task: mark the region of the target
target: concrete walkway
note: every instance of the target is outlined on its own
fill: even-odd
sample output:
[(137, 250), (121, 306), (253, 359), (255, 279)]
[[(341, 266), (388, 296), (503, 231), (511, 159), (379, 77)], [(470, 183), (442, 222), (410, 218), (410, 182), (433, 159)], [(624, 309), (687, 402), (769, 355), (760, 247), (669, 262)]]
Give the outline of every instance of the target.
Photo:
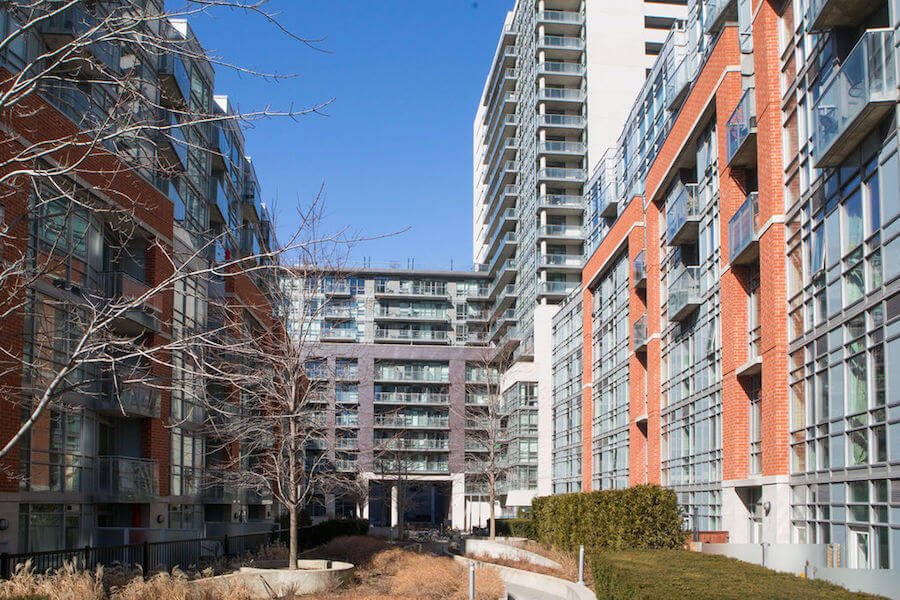
[(512, 583), (506, 583), (505, 586), (509, 600), (566, 600), (564, 596), (553, 595), (541, 590)]

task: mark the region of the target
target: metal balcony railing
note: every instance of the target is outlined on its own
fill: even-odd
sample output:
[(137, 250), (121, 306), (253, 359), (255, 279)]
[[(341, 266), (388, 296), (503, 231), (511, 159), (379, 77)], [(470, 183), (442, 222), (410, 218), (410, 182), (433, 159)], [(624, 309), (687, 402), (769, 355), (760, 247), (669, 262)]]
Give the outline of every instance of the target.
[(583, 228), (579, 226), (557, 225), (544, 225), (539, 228), (539, 237), (575, 238), (583, 238)]
[(97, 399), (96, 410), (107, 414), (122, 416), (160, 418), (160, 390), (150, 385), (152, 381), (150, 374), (139, 371), (123, 370), (117, 376), (117, 383), (110, 378), (104, 384), (104, 393)]
[(538, 45), (549, 48), (572, 50), (582, 50), (585, 46), (584, 40), (578, 37), (564, 36), (545, 36), (538, 37)]
[(544, 10), (538, 12), (538, 21), (541, 22), (557, 23), (578, 24), (584, 24), (584, 15), (578, 12), (554, 10)]
[(448, 331), (440, 330), (393, 329), (377, 327), (375, 334), (375, 339), (385, 341), (410, 341), (433, 342), (445, 342), (449, 341)]
[(143, 298), (141, 305), (136, 305), (125, 310), (121, 316), (121, 321), (129, 321), (135, 324), (140, 328), (157, 331), (161, 330), (160, 316), (163, 309), (163, 295), (159, 293), (150, 293), (150, 286), (122, 270), (104, 272), (102, 276), (106, 297), (117, 303), (128, 304)]
[(583, 154), (586, 150), (586, 146), (583, 142), (567, 141), (547, 141), (538, 143), (538, 153), (549, 154), (557, 154), (578, 155)]
[(567, 295), (580, 285), (576, 282), (573, 282), (543, 281), (539, 287), (539, 294), (544, 295)]
[(822, 90), (812, 109), (813, 153), (814, 166), (818, 168), (839, 166), (873, 128), (889, 113), (894, 110), (898, 96), (895, 66), (894, 34), (892, 29), (878, 29), (867, 31)]
[(748, 167), (756, 164), (756, 132), (757, 128), (755, 98), (755, 88), (748, 88), (745, 92), (726, 124), (727, 142), (727, 163), (731, 166), (743, 166)]
[(449, 416), (443, 416), (410, 415), (394, 414), (376, 414), (374, 422), (376, 427), (405, 428), (409, 427), (436, 428), (444, 428), (449, 427)]
[(731, 264), (747, 264), (758, 258), (758, 193), (754, 192), (748, 195), (729, 222), (729, 256)]
[(538, 89), (538, 97), (540, 100), (553, 101), (561, 101), (582, 102), (585, 97), (584, 91), (578, 88), (560, 88), (544, 87)]
[(375, 402), (386, 404), (449, 404), (449, 394), (432, 392), (400, 392), (396, 391), (386, 392), (381, 391), (375, 393)]
[(585, 120), (583, 116), (579, 115), (553, 114), (546, 113), (539, 115), (538, 123), (542, 126), (555, 127), (561, 127), (584, 128), (585, 124)]
[(558, 74), (580, 76), (584, 74), (584, 65), (577, 63), (558, 61), (545, 61), (538, 64), (538, 69), (539, 73), (550, 74)]

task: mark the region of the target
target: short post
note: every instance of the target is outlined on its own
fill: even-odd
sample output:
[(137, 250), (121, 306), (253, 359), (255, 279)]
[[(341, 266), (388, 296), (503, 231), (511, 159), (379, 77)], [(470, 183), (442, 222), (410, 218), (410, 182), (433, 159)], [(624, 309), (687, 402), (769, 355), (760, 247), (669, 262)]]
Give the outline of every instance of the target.
[(578, 584), (584, 584), (584, 546), (580, 544), (579, 551), (579, 573)]
[(149, 543), (146, 539), (142, 545), (142, 559), (143, 573), (145, 579), (150, 570), (150, 550)]
[(90, 544), (86, 544), (83, 551), (84, 553), (83, 559), (84, 561), (84, 569), (89, 571), (91, 568), (91, 548)]
[(10, 571), (11, 571), (9, 554), (5, 552), (0, 553), (0, 579), (9, 579), (11, 575)]
[(474, 562), (469, 562), (469, 600), (474, 600), (475, 596), (475, 566)]

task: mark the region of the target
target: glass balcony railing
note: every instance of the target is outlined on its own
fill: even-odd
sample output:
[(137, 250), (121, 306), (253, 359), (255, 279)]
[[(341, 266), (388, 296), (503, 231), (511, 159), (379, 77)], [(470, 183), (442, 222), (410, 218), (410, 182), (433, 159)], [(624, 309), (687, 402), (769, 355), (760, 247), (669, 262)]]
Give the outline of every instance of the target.
[(389, 318), (434, 321), (446, 320), (450, 318), (450, 314), (447, 308), (430, 308), (403, 307), (378, 305), (375, 314), (376, 318)]
[(642, 250), (635, 258), (633, 262), (633, 284), (635, 288), (640, 288), (645, 287), (647, 274), (646, 264), (644, 250)]
[(578, 37), (564, 36), (541, 36), (538, 40), (538, 45), (549, 48), (573, 50), (582, 50), (585, 46), (584, 40)]
[(375, 393), (375, 402), (389, 404), (449, 404), (449, 394), (433, 392), (418, 392), (383, 391)]
[(726, 21), (730, 17), (736, 20), (737, 16), (736, 0), (703, 0), (701, 19), (706, 33), (714, 33), (720, 30)]
[(583, 128), (585, 125), (585, 120), (583, 116), (579, 115), (553, 114), (541, 114), (539, 117), (539, 124), (543, 126), (558, 127), (564, 127)]
[(350, 341), (356, 341), (358, 338), (358, 331), (356, 327), (351, 328), (335, 327), (323, 327), (320, 332), (320, 339), (323, 340)]
[(431, 427), (444, 428), (449, 427), (449, 417), (445, 415), (414, 415), (392, 414), (376, 414), (374, 421), (375, 427), (407, 428), (405, 427)]
[(157, 461), (149, 459), (121, 456), (97, 456), (97, 491), (119, 498), (135, 498), (154, 497), (159, 495), (159, 473)]
[(585, 179), (585, 173), (584, 169), (555, 167), (549, 167), (538, 170), (538, 179), (552, 181), (564, 181), (583, 182)]
[(679, 183), (670, 195), (667, 201), (666, 224), (667, 244), (673, 245), (687, 244), (697, 239), (700, 214), (698, 197), (696, 184), (683, 184)]
[(352, 437), (340, 437), (335, 439), (335, 449), (342, 450), (358, 450), (359, 444), (358, 438)]
[(579, 284), (576, 282), (544, 281), (539, 285), (539, 294), (546, 295), (567, 295), (577, 288)]
[(744, 93), (740, 101), (728, 120), (726, 125), (727, 143), (727, 160), (729, 166), (752, 166), (756, 164), (756, 125), (755, 88), (748, 88)]
[(212, 177), (211, 181), (213, 205), (217, 208), (220, 218), (220, 222), (227, 224), (229, 220), (228, 198), (220, 180)]
[(689, 70), (690, 63), (687, 57), (683, 57), (672, 70), (667, 73), (665, 88), (667, 107), (672, 108), (683, 99), (691, 81)]
[(555, 101), (564, 101), (581, 102), (585, 99), (585, 94), (583, 90), (574, 88), (560, 88), (544, 87), (538, 89), (538, 97), (540, 100)]
[(599, 191), (596, 198), (597, 206), (598, 215), (604, 218), (616, 218), (618, 211), (618, 198), (615, 180), (607, 182)]
[(866, 32), (822, 90), (812, 109), (813, 151), (814, 166), (818, 168), (839, 166), (850, 153), (881, 120), (894, 109), (898, 97), (895, 67), (894, 33), (892, 29), (877, 29)]
[(539, 228), (539, 237), (573, 238), (583, 238), (583, 228), (579, 226), (557, 225), (544, 225)]
[(96, 408), (100, 412), (119, 416), (160, 418), (160, 390), (152, 386), (153, 380), (149, 373), (139, 370), (121, 369), (116, 374), (116, 379), (109, 378), (104, 384), (104, 393), (98, 397)]
[(575, 208), (581, 209), (583, 206), (583, 200), (582, 196), (576, 195), (541, 195), (539, 198), (539, 203), (541, 206)]
[(557, 23), (576, 24), (584, 24), (584, 15), (578, 12), (554, 10), (544, 10), (538, 12), (538, 21), (541, 22)]
[(700, 268), (695, 266), (682, 267), (680, 273), (674, 274), (674, 278), (669, 285), (668, 292), (668, 315), (670, 320), (677, 321), (683, 320), (688, 316), (699, 306), (701, 299), (701, 277)]
[(183, 104), (190, 97), (190, 80), (180, 52), (162, 52), (160, 56), (159, 69), (159, 77), (164, 99), (171, 104)]
[(439, 330), (393, 329), (392, 328), (376, 328), (375, 337), (376, 341), (408, 341), (431, 342), (449, 342), (449, 336), (447, 331)]
[(161, 326), (159, 318), (163, 310), (163, 295), (151, 293), (148, 285), (122, 270), (103, 272), (104, 287), (106, 297), (124, 306), (143, 298), (140, 304), (126, 310), (122, 315), (123, 321), (130, 321), (142, 328), (159, 330)]
[(752, 192), (743, 202), (729, 222), (729, 255), (731, 264), (748, 264), (758, 257), (758, 198), (758, 192)]
[(337, 415), (335, 418), (335, 427), (358, 427), (358, 414), (344, 414), (342, 415)]
[(644, 351), (646, 348), (648, 340), (647, 325), (647, 315), (645, 314), (638, 319), (633, 325), (632, 348), (634, 352)]
[(548, 74), (556, 74), (580, 76), (584, 74), (584, 65), (577, 63), (558, 61), (546, 61), (538, 64), (538, 69), (539, 73)]
[(581, 142), (565, 141), (547, 141), (538, 143), (538, 153), (563, 154), (584, 154), (586, 148), (585, 144)]
[(415, 438), (381, 438), (376, 441), (376, 448), (380, 449), (395, 450), (449, 450), (449, 439)]
[(437, 369), (417, 368), (412, 366), (404, 367), (375, 365), (375, 379), (379, 380), (398, 381), (420, 381), (444, 383), (449, 382), (449, 370), (446, 368)]
[(583, 262), (580, 254), (552, 254), (548, 253), (539, 255), (539, 262), (541, 266), (560, 267), (581, 267)]

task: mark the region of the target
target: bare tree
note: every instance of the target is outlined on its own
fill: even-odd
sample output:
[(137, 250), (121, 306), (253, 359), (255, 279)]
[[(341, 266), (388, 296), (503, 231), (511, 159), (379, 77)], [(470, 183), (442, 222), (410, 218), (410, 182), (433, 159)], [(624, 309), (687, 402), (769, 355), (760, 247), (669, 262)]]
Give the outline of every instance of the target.
[(489, 506), (489, 537), (494, 540), (496, 534), (495, 517), (495, 506), (508, 472), (505, 456), (506, 430), (502, 383), (502, 374), (512, 362), (512, 349), (484, 347), (476, 360), (467, 363), (467, 375), (465, 413), (466, 431), (466, 478), (478, 489), (486, 489)]
[[(0, 458), (6, 457), (23, 440), (48, 407), (98, 393), (102, 386), (168, 388), (157, 376), (172, 365), (172, 354), (201, 341), (191, 327), (169, 332), (165, 309), (174, 291), (190, 283), (246, 275), (270, 268), (287, 249), (297, 249), (305, 243), (292, 240), (280, 248), (266, 247), (212, 260), (216, 250), (248, 233), (245, 223), (210, 224), (194, 199), (181, 223), (190, 243), (171, 243), (172, 233), (155, 230), (172, 219), (163, 199), (177, 195), (189, 160), (221, 162), (231, 159), (216, 141), (223, 131), (238, 137), (242, 126), (257, 119), (277, 117), (295, 118), (321, 110), (325, 103), (305, 109), (238, 111), (213, 99), (209, 81), (213, 64), (265, 78), (270, 76), (206, 54), (190, 33), (185, 20), (232, 9), (254, 16), (309, 47), (316, 43), (291, 34), (258, 0), (187, 0), (181, 9), (166, 8), (160, 0), (118, 0), (113, 2), (9, 0), (0, 7), (5, 34), (0, 40), (5, 70), (0, 72), (0, 112), (4, 120), (0, 141), (0, 329), (25, 332), (27, 353), (14, 344), (0, 346), (0, 401), (25, 411), (19, 428), (0, 442)], [(128, 270), (143, 270), (150, 257), (156, 270), (152, 279), (135, 283)], [(130, 332), (120, 327), (123, 319), (138, 314), (148, 325)], [(98, 240), (105, 250), (102, 259), (91, 249)], [(195, 185), (206, 186), (209, 182), (201, 172)], [(177, 339), (163, 339), (162, 334), (177, 333)]]

